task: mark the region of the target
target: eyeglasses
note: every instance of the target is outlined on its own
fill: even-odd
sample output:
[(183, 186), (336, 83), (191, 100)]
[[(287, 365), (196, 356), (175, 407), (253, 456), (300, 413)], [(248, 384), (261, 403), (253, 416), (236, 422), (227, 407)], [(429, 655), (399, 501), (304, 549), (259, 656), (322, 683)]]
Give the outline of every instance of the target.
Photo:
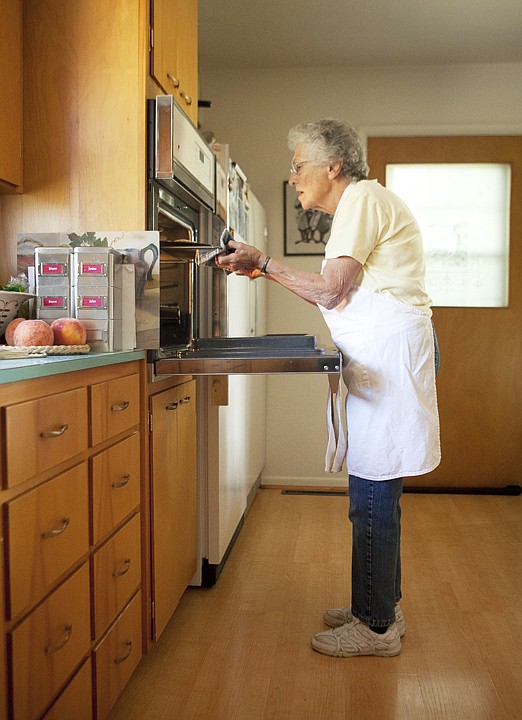
[(291, 165), (290, 170), (290, 174), (299, 175), (302, 167), (305, 163), (308, 163), (312, 161), (308, 160), (305, 160), (295, 163), (294, 161)]

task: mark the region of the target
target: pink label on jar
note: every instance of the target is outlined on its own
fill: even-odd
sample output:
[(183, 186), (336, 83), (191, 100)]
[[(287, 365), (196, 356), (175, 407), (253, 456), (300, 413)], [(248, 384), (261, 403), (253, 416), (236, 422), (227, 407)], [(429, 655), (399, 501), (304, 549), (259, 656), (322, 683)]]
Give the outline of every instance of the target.
[(92, 307), (97, 308), (104, 308), (104, 300), (103, 296), (89, 296), (87, 297), (85, 296), (81, 298), (81, 307), (86, 308)]
[(104, 275), (104, 263), (96, 263), (92, 264), (82, 263), (81, 268), (81, 274), (88, 275)]
[(42, 263), (41, 268), (41, 275), (61, 275), (65, 274), (64, 265), (60, 263), (56, 264), (46, 263)]
[(42, 306), (48, 308), (62, 308), (65, 306), (64, 297), (54, 296), (46, 296), (42, 298)]

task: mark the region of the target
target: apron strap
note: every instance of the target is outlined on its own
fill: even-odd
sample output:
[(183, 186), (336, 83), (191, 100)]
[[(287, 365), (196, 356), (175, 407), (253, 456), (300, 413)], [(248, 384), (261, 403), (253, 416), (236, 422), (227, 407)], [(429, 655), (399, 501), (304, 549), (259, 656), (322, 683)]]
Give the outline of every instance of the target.
[(327, 402), (326, 417), (328, 438), (325, 459), (325, 472), (331, 473), (336, 472), (340, 472), (342, 469), (347, 449), (347, 442), (346, 433), (343, 425), (342, 410), (342, 397), (341, 368), (339, 374), (328, 374), (329, 385)]

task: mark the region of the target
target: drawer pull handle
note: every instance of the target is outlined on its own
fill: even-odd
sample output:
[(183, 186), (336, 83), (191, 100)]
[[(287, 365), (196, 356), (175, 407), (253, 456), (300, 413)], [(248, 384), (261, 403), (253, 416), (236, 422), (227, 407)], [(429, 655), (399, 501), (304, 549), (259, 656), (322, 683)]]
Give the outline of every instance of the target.
[(191, 396), (186, 396), (186, 397), (180, 400), (180, 404), (186, 404), (190, 402), (191, 398)]
[(45, 654), (50, 655), (54, 653), (64, 647), (68, 642), (72, 634), (72, 625), (65, 625), (65, 634), (64, 639), (55, 645), (50, 645), (45, 648)]
[(129, 571), (131, 564), (131, 559), (129, 558), (125, 558), (123, 562), (124, 563), (124, 567), (118, 570), (115, 570), (112, 574), (113, 578), (116, 578), (124, 575)]
[(125, 486), (129, 482), (131, 475), (126, 473), (120, 481), (115, 481), (112, 483), (112, 487), (115, 488), (120, 488)]
[(167, 77), (171, 83), (175, 88), (179, 87), (180, 83), (180, 80), (170, 73), (167, 73)]
[(178, 403), (176, 402), (173, 403), (168, 405), (165, 408), (167, 411), (174, 410), (178, 407)]
[(66, 432), (68, 428), (68, 424), (63, 424), (59, 429), (51, 431), (42, 431), (40, 434), (41, 437), (46, 439), (49, 438), (54, 438), (62, 436)]
[(53, 530), (45, 531), (42, 534), (42, 538), (47, 539), (57, 537), (61, 535), (65, 531), (68, 526), (70, 522), (69, 518), (63, 518), (61, 527)]
[(114, 412), (120, 412), (126, 410), (129, 406), (129, 402), (127, 401), (122, 402), (124, 403), (118, 404), (113, 404), (110, 409)]
[(131, 640), (127, 640), (126, 642), (125, 640), (125, 645), (128, 649), (127, 653), (123, 656), (115, 658), (114, 661), (115, 664), (119, 664), (123, 663), (126, 659), (128, 659), (132, 651), (132, 642)]

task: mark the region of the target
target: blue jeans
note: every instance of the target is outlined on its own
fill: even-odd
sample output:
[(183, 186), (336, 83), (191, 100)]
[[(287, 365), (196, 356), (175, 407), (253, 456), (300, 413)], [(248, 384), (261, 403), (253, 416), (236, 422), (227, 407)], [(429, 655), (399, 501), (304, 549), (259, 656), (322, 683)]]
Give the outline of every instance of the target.
[[(401, 559), (400, 554), (401, 514), (400, 501), (403, 485), (403, 477), (385, 481), (374, 481), (349, 475), (349, 518), (352, 524), (352, 598), (351, 607), (352, 613), (364, 623), (376, 627), (386, 627), (395, 621), (395, 606), (401, 598)], [(440, 358), (437, 338), (433, 327), (435, 353), (434, 357), (436, 374), (438, 373)]]
[(395, 606), (401, 597), (401, 567), (400, 552), (401, 516), (400, 499), (402, 494), (403, 478), (381, 481), (374, 481), (349, 475), (349, 518), (352, 524), (352, 596), (351, 609), (353, 614), (367, 625), (383, 627), (393, 624), (395, 617)]

